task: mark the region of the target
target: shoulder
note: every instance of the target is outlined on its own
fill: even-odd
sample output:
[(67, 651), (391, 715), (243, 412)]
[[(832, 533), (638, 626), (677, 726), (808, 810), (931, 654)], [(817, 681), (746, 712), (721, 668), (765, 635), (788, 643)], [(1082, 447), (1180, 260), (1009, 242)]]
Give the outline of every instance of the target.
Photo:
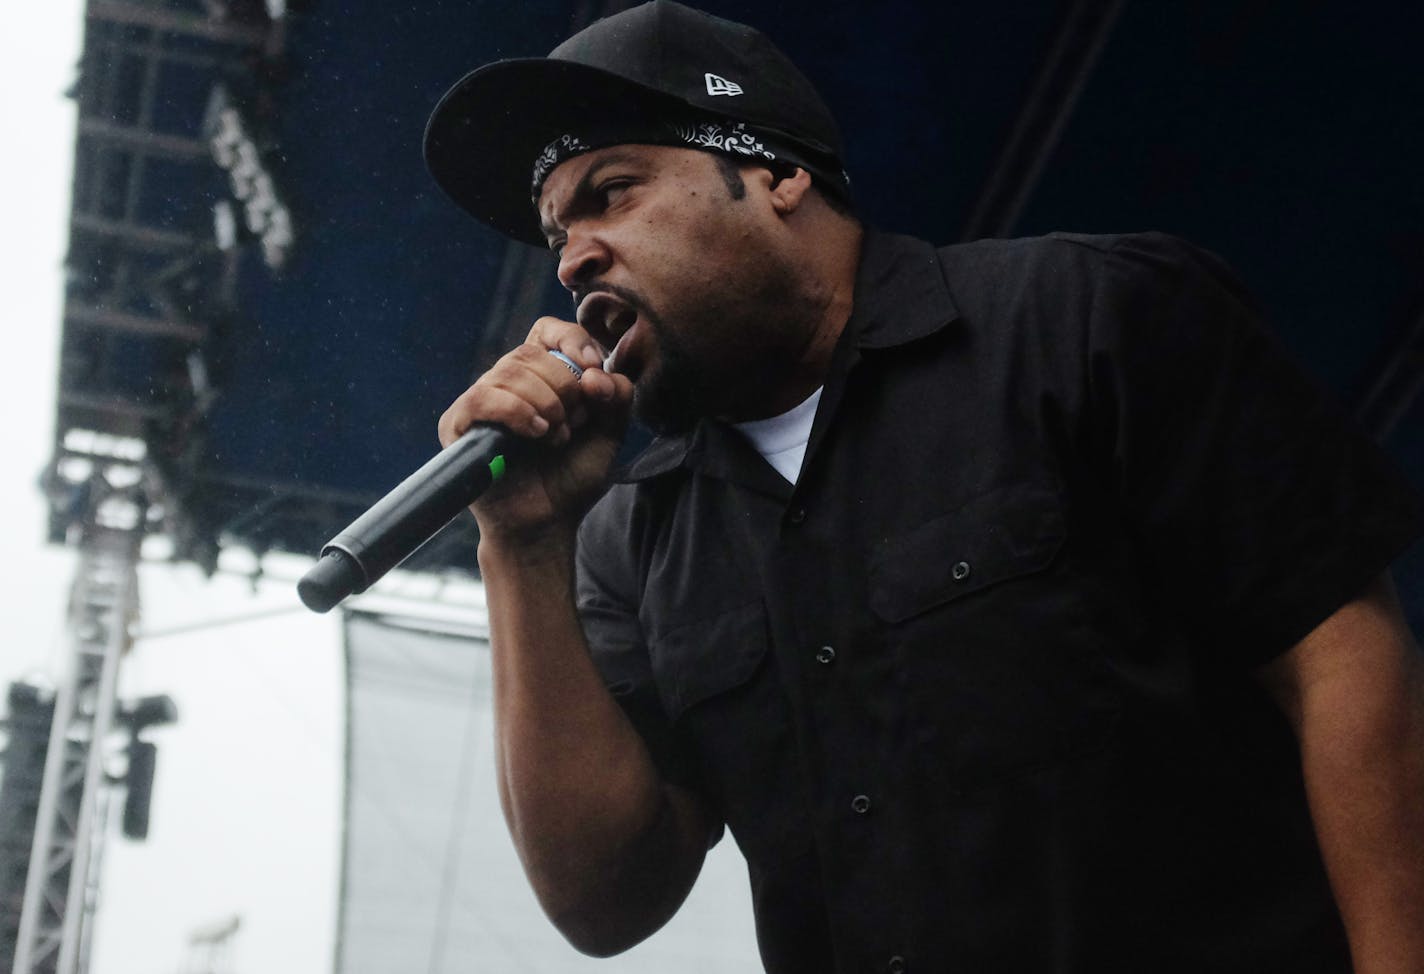
[(1223, 259), (1181, 238), (1158, 231), (1114, 234), (1089, 234), (1058, 232), (1036, 237), (982, 240), (939, 247), (937, 252), (948, 277), (953, 281), (986, 274), (1010, 275), (1019, 279), (1038, 277), (1048, 279), (1065, 277), (1110, 278), (1115, 274), (1139, 272), (1145, 275), (1201, 272), (1230, 278), (1232, 274)]
[[(685, 479), (680, 473), (684, 468), (679, 464), (650, 463), (644, 466), (636, 462), (625, 469), (585, 516), (577, 533), (581, 560), (594, 551), (599, 559), (611, 558), (610, 552), (619, 552), (618, 558), (629, 557), (636, 563), (650, 550)], [(650, 451), (659, 445), (655, 440)]]
[(627, 536), (628, 530), (636, 518), (639, 505), (638, 488), (637, 483), (614, 483), (593, 506), (584, 518), (579, 529), (579, 540), (581, 545), (608, 541)]
[(636, 485), (615, 483), (594, 505), (579, 525), (575, 555), (578, 601), (581, 608), (610, 601), (629, 606), (636, 604), (640, 573), (635, 556), (636, 548), (630, 543), (637, 500)]
[(938, 253), (945, 278), (957, 305), (971, 318), (978, 314), (1000, 321), (1006, 318), (1042, 325), (1050, 321), (1062, 340), (1071, 340), (1064, 332), (1082, 328), (1112, 331), (1126, 325), (1172, 330), (1177, 324), (1195, 332), (1202, 325), (1254, 331), (1263, 315), (1258, 305), (1226, 262), (1215, 254), (1169, 233), (1155, 232), (1108, 234), (1055, 233), (1031, 238), (980, 241), (939, 248)]

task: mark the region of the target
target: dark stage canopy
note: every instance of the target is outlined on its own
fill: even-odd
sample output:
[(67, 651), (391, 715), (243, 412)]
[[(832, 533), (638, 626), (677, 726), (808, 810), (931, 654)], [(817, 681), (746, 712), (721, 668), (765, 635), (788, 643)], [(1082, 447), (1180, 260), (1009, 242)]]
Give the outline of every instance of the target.
[[(82, 501), (84, 471), (142, 440), (157, 471), (143, 485), (183, 558), (211, 564), (220, 543), (312, 553), (362, 508), (434, 452), (436, 418), (488, 359), (541, 312), (566, 310), (547, 256), (495, 237), (442, 197), (424, 171), (419, 144), (429, 110), (452, 81), (487, 59), (545, 53), (574, 27), (628, 4), (617, 2), (294, 0), (289, 4), (90, 1), (86, 45), (76, 90), (81, 113), (53, 492), (56, 540)], [(1424, 485), (1424, 248), (1424, 72), (1419, 71), (1424, 6), (1299, 0), (876, 2), (708, 0), (706, 10), (762, 27), (809, 73), (841, 120), (861, 209), (872, 224), (942, 242), (977, 236), (1160, 229), (1181, 235), (1224, 255), (1258, 296), (1287, 343)], [(416, 556), (423, 567), (474, 569), (469, 520), (460, 531)], [(1419, 551), (1404, 562), (1416, 625), (1424, 618)]]

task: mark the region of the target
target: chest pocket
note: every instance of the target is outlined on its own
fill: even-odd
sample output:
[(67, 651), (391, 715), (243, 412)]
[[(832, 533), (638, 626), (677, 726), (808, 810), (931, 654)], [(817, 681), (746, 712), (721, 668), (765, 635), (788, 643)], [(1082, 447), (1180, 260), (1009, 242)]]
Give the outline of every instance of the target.
[(768, 863), (800, 850), (809, 840), (810, 834), (789, 707), (771, 655), (767, 618), (763, 603), (757, 599), (709, 618), (671, 627), (649, 641), (654, 680), (669, 718), (692, 740), (722, 815), (745, 854), (756, 862)]
[(957, 510), (880, 543), (873, 556), (870, 571), (870, 602), (872, 610), (884, 621), (896, 624), (927, 610), (1020, 575), (1030, 574), (1048, 567), (1064, 543), (1066, 533), (1061, 504), (1053, 490), (1042, 485), (1017, 485), (983, 494)]
[(1097, 751), (1111, 738), (1123, 701), (1104, 659), (1101, 634), (1084, 602), (1082, 568), (1071, 563), (1062, 497), (1050, 486), (1024, 483), (986, 492), (958, 509), (884, 542), (871, 559), (869, 600), (872, 611), (886, 626), (886, 641), (894, 653), (906, 703), (907, 741), (925, 762), (924, 774), (947, 777), (951, 789), (974, 786)]

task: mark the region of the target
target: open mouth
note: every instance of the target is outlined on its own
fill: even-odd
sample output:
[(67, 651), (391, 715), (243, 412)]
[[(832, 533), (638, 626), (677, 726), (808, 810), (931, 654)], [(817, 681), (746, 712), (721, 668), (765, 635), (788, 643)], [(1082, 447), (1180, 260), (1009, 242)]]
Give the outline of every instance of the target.
[(645, 329), (641, 324), (641, 320), (635, 317), (631, 326), (624, 330), (616, 343), (605, 359), (602, 367), (605, 372), (622, 374), (636, 382), (642, 370), (643, 358), (640, 351), (641, 344), (639, 340)]
[(629, 353), (636, 336), (643, 330), (637, 327), (640, 321), (637, 310), (624, 299), (604, 290), (587, 295), (576, 310), (576, 322), (606, 349), (610, 349), (604, 361), (603, 370), (610, 372), (620, 371), (632, 378), (637, 378), (627, 370), (635, 364)]

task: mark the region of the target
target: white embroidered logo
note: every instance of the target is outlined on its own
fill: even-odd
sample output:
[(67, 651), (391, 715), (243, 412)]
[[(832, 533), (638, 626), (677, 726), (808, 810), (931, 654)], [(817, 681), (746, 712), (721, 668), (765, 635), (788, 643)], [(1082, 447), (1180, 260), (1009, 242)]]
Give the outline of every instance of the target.
[(712, 73), (705, 73), (705, 79), (708, 95), (721, 95), (735, 96), (743, 93), (742, 86)]

